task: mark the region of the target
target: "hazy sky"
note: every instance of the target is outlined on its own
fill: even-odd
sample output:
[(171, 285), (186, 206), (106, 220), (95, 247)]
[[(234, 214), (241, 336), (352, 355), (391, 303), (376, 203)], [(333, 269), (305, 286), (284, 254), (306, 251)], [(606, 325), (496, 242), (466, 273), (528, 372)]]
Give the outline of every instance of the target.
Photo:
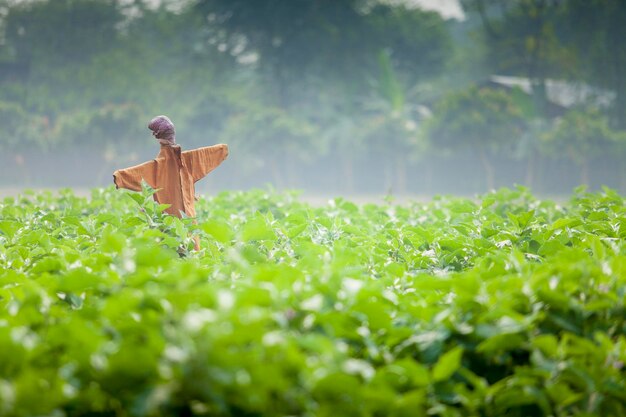
[[(458, 0), (385, 0), (391, 3), (401, 3), (418, 6), (430, 10), (438, 11), (445, 18), (456, 18), (462, 20), (464, 19), (464, 14)], [(187, 0), (179, 1), (181, 0), (150, 0), (154, 5), (166, 2), (173, 5), (180, 4), (184, 4)]]
[(464, 19), (464, 14), (458, 0), (401, 0), (405, 3), (422, 7), (422, 8), (437, 11), (441, 14), (446, 18), (456, 18), (462, 20)]

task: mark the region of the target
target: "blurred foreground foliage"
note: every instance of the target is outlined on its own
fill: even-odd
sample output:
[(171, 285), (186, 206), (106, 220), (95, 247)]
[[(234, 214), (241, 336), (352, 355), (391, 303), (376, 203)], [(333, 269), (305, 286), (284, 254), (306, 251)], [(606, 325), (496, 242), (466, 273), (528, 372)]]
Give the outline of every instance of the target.
[[(526, 188), (502, 189), (474, 200), (440, 196), (427, 203), (356, 205), (340, 197), (319, 208), (300, 202), (295, 194), (276, 194), (264, 191), (228, 192), (198, 202), (198, 222), (164, 215), (149, 191), (130, 193), (96, 188), (89, 198), (78, 198), (70, 190), (6, 198), (0, 205), (0, 413), (5, 416), (53, 415), (58, 416), (420, 416), (623, 416), (626, 412), (626, 324), (625, 320), (626, 256), (626, 210), (624, 197), (609, 189), (592, 195), (579, 188), (565, 205), (535, 199)], [(190, 233), (200, 236), (202, 250), (194, 253)]]

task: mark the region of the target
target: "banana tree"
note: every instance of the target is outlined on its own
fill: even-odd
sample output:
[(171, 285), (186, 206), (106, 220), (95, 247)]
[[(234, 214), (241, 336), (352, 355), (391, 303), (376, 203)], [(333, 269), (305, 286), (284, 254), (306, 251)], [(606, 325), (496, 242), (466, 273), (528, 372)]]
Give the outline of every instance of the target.
[(363, 139), (370, 147), (380, 161), (383, 168), (386, 189), (402, 193), (406, 191), (407, 166), (420, 148), (420, 142), (417, 128), (419, 119), (408, 97), (411, 93), (401, 82), (394, 69), (388, 51), (383, 50), (378, 55), (379, 75), (374, 84), (375, 95), (367, 102), (365, 119), (361, 129)]

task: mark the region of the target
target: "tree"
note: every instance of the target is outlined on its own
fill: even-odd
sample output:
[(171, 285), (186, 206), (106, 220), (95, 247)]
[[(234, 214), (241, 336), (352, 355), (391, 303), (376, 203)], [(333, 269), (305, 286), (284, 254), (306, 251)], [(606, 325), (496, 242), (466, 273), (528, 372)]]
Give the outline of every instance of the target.
[(3, 58), (0, 64), (0, 99), (22, 109), (29, 117), (44, 118), (46, 131), (34, 142), (21, 133), (17, 145), (27, 142), (43, 144), (55, 138), (54, 132), (60, 113), (69, 109), (84, 108), (85, 96), (90, 97), (90, 90), (79, 91), (76, 87), (82, 68), (99, 54), (114, 50), (119, 40), (116, 26), (123, 19), (114, 2), (98, 0), (58, 0), (60, 1), (18, 2), (7, 8), (3, 21), (4, 44), (0, 46), (0, 54)]
[[(294, 120), (302, 120), (302, 131), (307, 131), (309, 125), (317, 126), (331, 144), (332, 150), (340, 154), (344, 168), (344, 183), (351, 189), (353, 162), (378, 141), (385, 141), (386, 160), (389, 153), (406, 156), (406, 146), (398, 146), (403, 140), (387, 141), (392, 138), (406, 137), (405, 121), (397, 118), (397, 103), (388, 102), (389, 94), (381, 96), (381, 55), (386, 57), (387, 72), (392, 74), (403, 90), (410, 90), (418, 83), (428, 82), (442, 70), (451, 53), (450, 37), (441, 17), (435, 13), (390, 6), (363, 0), (332, 1), (328, 0), (200, 0), (195, 9), (207, 16), (209, 40), (243, 62), (249, 57), (254, 57), (250, 65), (261, 84), (260, 99), (265, 105)], [(402, 101), (400, 114), (411, 106), (404, 104), (406, 91), (394, 91), (394, 95)], [(398, 185), (403, 183), (403, 168), (397, 172)], [(301, 142), (301, 149), (322, 148)], [(292, 154), (286, 159), (295, 161), (299, 156)], [(292, 143), (293, 153), (302, 152)], [(303, 142), (308, 135), (297, 135)], [(259, 134), (246, 135), (251, 140)], [(371, 131), (363, 131), (367, 125)]]
[[(55, 1), (20, 2), (8, 8), (3, 20), (4, 34), (4, 43), (1, 47), (3, 59), (0, 68), (1, 79), (12, 83), (18, 81), (29, 83), (36, 83), (42, 80), (50, 80), (53, 71), (55, 82), (61, 82), (61, 86), (48, 85), (56, 93), (66, 86), (66, 81), (74, 77), (79, 66), (88, 62), (96, 55), (119, 46), (119, 39), (116, 27), (124, 18), (114, 1), (92, 0), (59, 0)], [(39, 102), (36, 97), (29, 97), (29, 107), (45, 107), (46, 103)], [(63, 72), (53, 70), (62, 67)]]
[[(187, 10), (174, 13), (163, 7), (152, 9), (138, 1), (129, 6), (110, 0), (56, 0), (14, 4), (4, 18), (5, 42), (0, 51), (4, 59), (0, 61), (0, 100), (32, 117), (45, 119), (46, 132), (36, 142), (21, 134), (18, 144), (89, 143), (111, 145), (123, 143), (127, 146), (132, 139), (145, 135), (145, 121), (156, 114), (168, 113), (184, 131), (187, 120), (194, 119), (208, 97), (215, 101), (231, 73), (233, 62), (211, 46), (203, 45), (203, 19)], [(203, 117), (205, 124), (216, 125), (205, 113)], [(130, 6), (134, 7), (132, 16), (125, 14)], [(200, 141), (199, 137), (192, 137), (191, 141)]]
[(13, 2), (0, 9), (1, 30), (0, 41), (0, 115), (10, 120), (0, 141), (0, 145), (22, 153), (28, 167), (30, 149), (37, 147), (46, 149), (78, 145), (97, 157), (98, 168), (94, 165), (93, 177), (100, 181), (110, 177), (111, 168), (122, 161), (129, 163), (136, 161), (138, 151), (153, 142), (146, 128), (146, 121), (158, 114), (168, 114), (175, 120), (182, 142), (188, 146), (204, 144), (221, 128), (218, 118), (223, 115), (210, 109), (207, 102), (221, 109), (229, 79), (233, 73), (234, 59), (219, 52), (216, 47), (204, 43), (204, 19), (188, 9), (171, 10), (165, 7), (148, 7), (143, 1), (91, 0), (41, 0), (30, 2)]
[(576, 70), (576, 77), (597, 86), (605, 88), (614, 93), (615, 97), (609, 108), (610, 123), (615, 128), (622, 129), (626, 128), (626, 58), (626, 2), (619, 0), (567, 0), (566, 5), (566, 12), (563, 19), (562, 28), (564, 42), (573, 50), (577, 51), (575, 56), (576, 60), (571, 64)]
[(434, 115), (425, 125), (425, 133), (435, 149), (445, 149), (459, 152), (465, 150), (472, 150), (476, 152), (484, 170), (488, 188), (493, 189), (495, 185), (495, 172), (493, 159), (500, 156), (514, 148), (523, 130), (525, 122), (522, 111), (508, 92), (484, 87), (478, 87), (474, 86), (466, 90), (450, 94), (442, 99), (434, 111)]
[(553, 128), (544, 134), (543, 138), (545, 150), (554, 156), (567, 158), (580, 167), (580, 183), (586, 185), (590, 185), (590, 160), (595, 157), (602, 156), (606, 157), (619, 152), (619, 146), (623, 133), (611, 130), (607, 116), (601, 114), (597, 109), (590, 108), (572, 109), (563, 117), (555, 122)]
[(159, 8), (147, 0), (0, 0), (0, 113), (12, 118), (11, 132), (0, 139), (11, 147), (36, 145), (43, 147), (82, 144), (101, 154), (104, 161), (119, 161), (150, 143), (144, 123), (155, 114), (168, 114), (175, 122), (182, 141), (190, 146), (204, 144), (209, 136), (218, 141), (232, 140), (258, 157), (268, 149), (280, 149), (284, 156), (267, 153), (276, 177), (293, 179), (298, 163), (322, 157), (328, 150), (342, 156), (346, 181), (349, 185), (353, 163), (375, 147), (385, 155), (388, 184), (401, 189), (408, 155), (415, 154), (415, 108), (424, 98), (420, 92), (443, 72), (453, 49), (447, 27), (440, 15), (372, 0), (210, 0), (164, 1)]
[(539, 110), (546, 99), (545, 81), (548, 77), (588, 83), (594, 86), (606, 88), (615, 94), (615, 100), (609, 104), (610, 121), (613, 127), (626, 128), (626, 81), (623, 75), (626, 71), (626, 44), (622, 41), (626, 35), (626, 2), (619, 0), (461, 0), (466, 12), (478, 15), (483, 23), (484, 38), (489, 50), (487, 66), (490, 70), (529, 78), (533, 83), (533, 89)]
[(376, 80), (374, 92), (364, 115), (364, 119), (361, 125), (361, 132), (359, 136), (363, 138), (363, 142), (372, 153), (376, 155), (376, 159), (384, 171), (386, 189), (402, 193), (406, 191), (406, 171), (409, 160), (414, 156), (419, 146), (417, 126), (419, 121), (410, 102), (408, 93), (393, 67), (390, 55), (387, 51), (382, 51), (379, 55), (379, 74)]
[(574, 59), (572, 51), (561, 40), (556, 26), (564, 10), (564, 0), (461, 0), (467, 13), (477, 13), (482, 21), (484, 32), (484, 37), (488, 50), (486, 66), (491, 73), (499, 73), (524, 77), (530, 80), (536, 108), (543, 117), (547, 116), (547, 101), (546, 80), (550, 77), (563, 77), (571, 74)]
[(318, 140), (316, 128), (306, 120), (289, 113), (282, 108), (264, 106), (253, 101), (242, 105), (239, 112), (234, 113), (228, 120), (221, 135), (222, 139), (240, 152), (243, 158), (247, 160), (246, 167), (254, 166), (258, 169), (269, 169), (274, 184), (279, 187), (292, 187), (296, 186), (297, 170), (297, 165), (307, 160), (313, 155), (319, 154), (319, 148), (325, 145)]

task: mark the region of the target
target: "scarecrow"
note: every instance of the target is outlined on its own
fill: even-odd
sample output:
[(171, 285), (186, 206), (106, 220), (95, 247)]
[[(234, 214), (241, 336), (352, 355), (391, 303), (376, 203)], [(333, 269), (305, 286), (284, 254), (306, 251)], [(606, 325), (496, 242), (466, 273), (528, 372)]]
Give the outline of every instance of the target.
[[(189, 217), (195, 217), (195, 193), (194, 184), (204, 177), (223, 162), (228, 155), (228, 145), (220, 144), (182, 152), (180, 145), (176, 144), (174, 125), (167, 116), (157, 116), (147, 125), (154, 137), (159, 141), (161, 148), (159, 153), (155, 159), (133, 167), (118, 170), (113, 173), (114, 181), (116, 188), (123, 188), (140, 192), (142, 179), (155, 190), (154, 198), (158, 203), (171, 205), (164, 211), (171, 215), (181, 218), (183, 213)], [(195, 250), (199, 249), (198, 239), (195, 239)]]

